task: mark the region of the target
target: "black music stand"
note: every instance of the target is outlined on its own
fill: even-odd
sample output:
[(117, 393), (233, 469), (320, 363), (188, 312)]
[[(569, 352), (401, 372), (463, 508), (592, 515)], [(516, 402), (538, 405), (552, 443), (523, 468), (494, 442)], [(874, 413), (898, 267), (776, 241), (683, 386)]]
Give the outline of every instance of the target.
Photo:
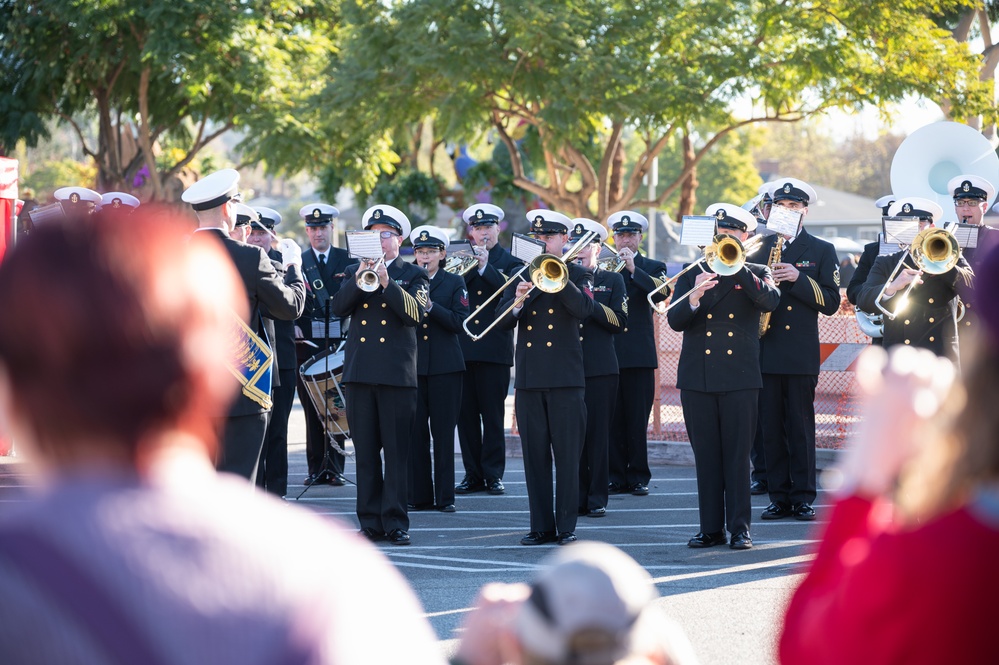
[[(313, 405), (322, 421), (324, 432), (324, 455), (322, 463), (315, 477), (317, 481), (305, 487), (295, 499), (299, 500), (305, 493), (315, 485), (323, 483), (318, 480), (328, 476), (332, 477), (336, 473), (332, 458), (333, 434), (327, 425), (332, 419), (332, 414), (330, 413), (328, 399), (324, 393), (322, 401), (325, 409), (325, 414), (319, 414), (315, 402)], [(324, 313), (325, 319), (324, 352), (328, 352), (330, 348), (330, 301), (326, 300)], [(346, 450), (338, 447), (338, 451), (346, 457)], [(345, 483), (355, 484), (344, 476)], [(336, 378), (330, 377), (334, 382)], [(343, 332), (341, 327), (341, 336)], [(341, 341), (341, 349), (343, 344)]]

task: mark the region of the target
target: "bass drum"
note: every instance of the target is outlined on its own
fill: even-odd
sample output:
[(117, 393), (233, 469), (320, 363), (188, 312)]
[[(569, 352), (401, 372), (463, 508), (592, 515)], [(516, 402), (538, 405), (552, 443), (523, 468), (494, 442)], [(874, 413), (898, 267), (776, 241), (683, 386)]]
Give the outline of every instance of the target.
[(349, 438), (349, 427), (347, 417), (345, 396), (340, 384), (344, 363), (344, 352), (328, 350), (309, 359), (300, 367), (300, 375), (307, 389), (314, 407), (324, 425), (327, 433), (335, 435), (340, 434)]

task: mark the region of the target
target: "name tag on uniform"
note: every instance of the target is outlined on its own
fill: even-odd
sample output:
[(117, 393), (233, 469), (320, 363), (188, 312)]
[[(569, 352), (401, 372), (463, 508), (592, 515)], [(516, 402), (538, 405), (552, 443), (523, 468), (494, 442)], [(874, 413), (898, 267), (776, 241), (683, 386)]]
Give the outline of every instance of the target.
[(795, 263), (795, 268), (806, 268), (815, 267), (815, 263), (811, 261), (803, 261)]
[(595, 292), (608, 292), (612, 290), (610, 287), (604, 286), (600, 286), (598, 287), (594, 287), (593, 290)]
[[(319, 339), (325, 338), (326, 334), (326, 321), (322, 319), (314, 319), (312, 322), (312, 339)], [(337, 338), (341, 337), (341, 321), (337, 318), (331, 318), (329, 321), (329, 338)]]

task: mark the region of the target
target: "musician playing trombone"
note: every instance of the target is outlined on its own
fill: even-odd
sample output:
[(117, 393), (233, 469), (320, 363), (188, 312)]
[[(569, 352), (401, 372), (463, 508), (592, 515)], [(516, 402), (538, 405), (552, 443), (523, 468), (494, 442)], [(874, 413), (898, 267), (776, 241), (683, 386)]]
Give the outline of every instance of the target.
[[(958, 358), (957, 304), (959, 287), (970, 286), (974, 274), (964, 257), (958, 257), (955, 266), (941, 274), (932, 274), (922, 271), (909, 252), (901, 250), (894, 254), (878, 257), (857, 299), (858, 306), (865, 311), (879, 311), (878, 304), (894, 313), (895, 317), (885, 316), (883, 345), (886, 349), (897, 344), (901, 344), (925, 348), (940, 356), (945, 356), (954, 360)], [(920, 231), (934, 226), (944, 213), (942, 207), (934, 201), (918, 197), (900, 197), (889, 209), (889, 216), (905, 217), (918, 220)], [(889, 281), (897, 267), (897, 275)]]
[[(499, 306), (500, 313), (513, 309), (501, 319), (499, 327), (518, 330), (515, 354), (515, 406), (522, 444), (530, 513), (530, 531), (520, 542), (524, 545), (538, 545), (553, 542), (563, 545), (575, 541), (577, 514), (580, 457), (586, 422), (584, 398), (585, 376), (579, 326), (593, 311), (592, 272), (570, 261), (561, 275), (562, 286), (534, 288), (534, 284), (524, 281), (508, 288)], [(548, 210), (532, 210), (527, 213), (532, 234), (546, 244), (546, 253), (560, 258), (567, 241), (571, 220), (565, 215)], [(555, 471), (554, 506), (553, 501), (552, 462), (554, 457)], [(539, 284), (543, 275), (531, 275)]]
[[(494, 495), (503, 494), (505, 490), (502, 480), (505, 469), (506, 446), (504, 421), (505, 401), (509, 388), (513, 358), (513, 330), (494, 329), (477, 341), (464, 334), (459, 337), (466, 368), (462, 384), (462, 402), (457, 425), (465, 477), (454, 487), (457, 495), (485, 491)], [(479, 262), (477, 267), (464, 275), (468, 294), (470, 311), (475, 311), (506, 282), (507, 277), (523, 267), (523, 263), (499, 243), (500, 222), (504, 219), (504, 211), (496, 205), (481, 202), (464, 210), (463, 218), (468, 227), (468, 234)], [(477, 333), (494, 321), (497, 313), (498, 299), (494, 299), (469, 326)]]
[[(412, 229), (404, 212), (388, 205), (374, 205), (361, 216), (364, 229), (379, 232), (383, 257), (368, 257), (358, 266), (348, 266), (342, 286), (332, 298), (332, 313), (340, 317), (352, 316), (345, 349), (345, 361), (342, 379), (347, 388), (345, 397), (348, 421), (355, 449), (357, 481), (356, 511), (362, 535), (374, 542), (385, 540), (394, 545), (410, 545), (407, 503), (408, 457), (414, 422), (417, 396), (417, 327), (424, 321), (428, 298), (428, 277), (424, 269), (406, 262), (399, 255), (401, 245)], [(382, 451), (384, 455), (384, 476), (382, 470)]]
[[(672, 328), (683, 333), (683, 342), (677, 370), (677, 381), (686, 427), (694, 454), (697, 481), (700, 530), (687, 544), (693, 548), (710, 547), (727, 543), (726, 528), (731, 535), (730, 548), (742, 550), (753, 547), (750, 531), (751, 509), (749, 458), (758, 419), (758, 398), (762, 383), (759, 362), (759, 330), (760, 315), (777, 307), (780, 296), (768, 266), (746, 263), (743, 253), (743, 264), (734, 274), (718, 275), (709, 267), (686, 271), (677, 282), (674, 297), (679, 304), (669, 309), (668, 322)], [(736, 205), (717, 203), (708, 207), (705, 214), (716, 217), (718, 232), (745, 241), (757, 225), (756, 216)]]

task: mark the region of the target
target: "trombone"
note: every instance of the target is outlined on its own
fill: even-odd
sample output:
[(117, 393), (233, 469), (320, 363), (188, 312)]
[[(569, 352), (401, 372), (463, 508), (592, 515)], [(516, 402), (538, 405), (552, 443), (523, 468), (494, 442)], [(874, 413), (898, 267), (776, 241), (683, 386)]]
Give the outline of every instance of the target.
[(647, 300), (651, 308), (659, 314), (664, 315), (677, 304), (682, 301), (692, 293), (694, 288), (687, 292), (681, 297), (674, 300), (666, 307), (662, 308), (659, 303), (653, 302), (653, 297), (658, 293), (664, 290), (671, 290), (681, 276), (691, 269), (698, 267), (704, 272), (703, 264), (707, 264), (710, 270), (719, 275), (725, 276), (732, 275), (741, 270), (746, 261), (746, 255), (756, 250), (766, 236), (758, 235), (751, 238), (744, 244), (734, 235), (726, 234), (716, 234), (713, 239), (712, 243), (705, 247), (703, 256), (651, 291), (647, 295)]
[(894, 320), (906, 307), (909, 293), (915, 285), (914, 281), (909, 283), (901, 293), (896, 307), (892, 312), (881, 303), (886, 297), (886, 290), (903, 267), (906, 257), (911, 255), (919, 270), (931, 274), (943, 274), (956, 266), (961, 254), (961, 248), (955, 236), (944, 228), (928, 227), (918, 232), (911, 244), (902, 255), (878, 295), (874, 305), (890, 320)]
[[(568, 264), (574, 260), (577, 254), (598, 235), (591, 230), (578, 239), (563, 257), (545, 253), (539, 255), (512, 275), (499, 289), (491, 295), (464, 320), (462, 326), (465, 331), (473, 341), (478, 341), (494, 328), (504, 317), (522, 304), (534, 289), (538, 288), (547, 293), (558, 293), (568, 284)], [(469, 330), (468, 325), (480, 312), (512, 283), (521, 276), (524, 270), (528, 271), (529, 280), (532, 284), (531, 289), (521, 297), (515, 298), (508, 308), (500, 314), (481, 332), (476, 334)]]
[[(368, 293), (376, 291), (379, 287), (379, 277), (376, 271), (380, 264), (384, 263), (384, 252), (371, 267), (358, 271), (356, 275), (356, 281), (358, 288)], [(370, 262), (369, 258), (364, 262)]]

